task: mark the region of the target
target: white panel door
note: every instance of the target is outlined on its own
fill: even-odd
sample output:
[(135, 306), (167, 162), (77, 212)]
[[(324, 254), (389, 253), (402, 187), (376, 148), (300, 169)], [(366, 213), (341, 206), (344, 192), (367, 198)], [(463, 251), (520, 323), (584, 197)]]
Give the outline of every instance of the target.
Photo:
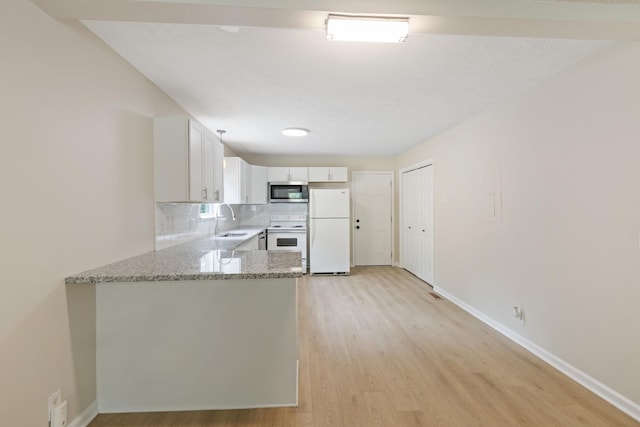
[(429, 283), (433, 285), (434, 273), (434, 228), (433, 205), (433, 170), (431, 165), (403, 172), (401, 193), (402, 201), (402, 235), (403, 239), (402, 248), (402, 261), (404, 268)]
[(353, 218), (354, 250), (354, 265), (391, 265), (392, 261), (392, 184), (393, 172), (354, 172), (353, 177), (353, 190), (354, 212)]

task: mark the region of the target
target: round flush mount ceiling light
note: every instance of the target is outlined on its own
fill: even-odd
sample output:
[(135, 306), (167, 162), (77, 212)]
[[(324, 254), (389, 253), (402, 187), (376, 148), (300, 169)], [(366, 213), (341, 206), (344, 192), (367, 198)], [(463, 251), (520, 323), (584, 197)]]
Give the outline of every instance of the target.
[(309, 131), (309, 130), (301, 128), (287, 128), (282, 130), (282, 134), (286, 136), (304, 136), (308, 135)]

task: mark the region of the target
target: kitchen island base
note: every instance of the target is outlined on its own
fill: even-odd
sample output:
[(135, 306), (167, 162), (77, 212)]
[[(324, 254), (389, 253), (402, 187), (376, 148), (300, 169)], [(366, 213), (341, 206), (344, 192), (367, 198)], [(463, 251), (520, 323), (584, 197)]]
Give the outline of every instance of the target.
[(225, 409), (297, 405), (297, 342), (296, 279), (292, 278), (244, 279), (136, 282), (124, 283), (100, 283), (96, 285), (97, 327), (97, 391), (99, 411), (103, 413)]

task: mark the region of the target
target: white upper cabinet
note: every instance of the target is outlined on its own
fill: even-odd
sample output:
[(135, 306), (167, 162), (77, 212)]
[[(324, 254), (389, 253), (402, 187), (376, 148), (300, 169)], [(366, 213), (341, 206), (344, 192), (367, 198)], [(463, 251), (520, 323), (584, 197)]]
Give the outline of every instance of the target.
[(212, 202), (217, 203), (222, 203), (224, 200), (224, 146), (222, 142), (208, 133), (205, 135), (213, 141), (213, 165)]
[(251, 203), (251, 165), (239, 157), (224, 157), (224, 202), (230, 204), (246, 204)]
[(268, 167), (268, 182), (289, 182), (289, 167)]
[(308, 167), (308, 182), (348, 182), (348, 169), (345, 167)]
[[(201, 162), (201, 171), (202, 181), (201, 185), (202, 191), (202, 201), (214, 202), (214, 141), (211, 135), (210, 135), (205, 131), (199, 139), (201, 144), (201, 148), (200, 152), (202, 153)], [(192, 192), (194, 188), (190, 188), (190, 193), (193, 198), (194, 194)]]
[(297, 181), (308, 182), (308, 172), (307, 167), (268, 167), (268, 181), (271, 182), (299, 182)]
[(251, 165), (251, 192), (250, 203), (255, 204), (267, 204), (267, 167), (254, 165)]
[(300, 181), (304, 182), (308, 181), (308, 168), (306, 167), (290, 167), (289, 169), (290, 177), (290, 181), (294, 182), (298, 182)]
[(221, 173), (222, 167), (221, 159), (215, 159), (215, 143), (218, 142), (213, 134), (195, 120), (183, 117), (175, 118), (159, 118), (154, 120), (154, 178), (155, 198), (156, 202), (190, 202), (211, 203), (215, 202), (215, 179), (216, 173)]

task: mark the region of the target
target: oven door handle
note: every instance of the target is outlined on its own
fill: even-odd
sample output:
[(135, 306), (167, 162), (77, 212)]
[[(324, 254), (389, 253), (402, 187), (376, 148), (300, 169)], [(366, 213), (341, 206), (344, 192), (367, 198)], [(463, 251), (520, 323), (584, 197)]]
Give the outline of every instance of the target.
[(275, 230), (269, 230), (268, 232), (272, 234), (289, 233), (293, 233), (306, 234), (306, 229), (298, 229), (292, 230), (294, 229), (289, 230), (283, 229), (277, 229)]

